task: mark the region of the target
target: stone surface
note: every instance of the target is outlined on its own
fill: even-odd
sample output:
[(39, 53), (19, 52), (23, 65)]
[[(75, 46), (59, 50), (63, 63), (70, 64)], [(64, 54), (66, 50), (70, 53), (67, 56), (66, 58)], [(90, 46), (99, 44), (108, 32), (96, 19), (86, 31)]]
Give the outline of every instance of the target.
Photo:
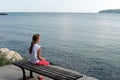
[[(22, 80), (22, 71), (19, 67), (12, 65), (5, 65), (7, 66), (0, 67), (0, 80)], [(84, 75), (83, 76), (83, 77), (77, 80), (99, 80), (92, 77)], [(34, 72), (34, 79), (27, 78), (29, 79), (26, 80), (37, 80), (37, 78), (39, 75), (40, 74), (35, 74)], [(45, 77), (45, 80), (54, 80), (47, 77)], [(29, 71), (26, 70), (26, 75), (29, 76)], [(53, 67), (59, 67), (57, 68), (64, 69), (65, 71), (65, 69), (60, 67), (56, 66)], [(71, 71), (75, 73), (77, 73), (77, 72), (70, 70), (69, 71)], [(66, 68), (67, 72), (68, 70), (68, 68), (67, 70)], [(78, 74), (79, 74), (80, 73), (78, 73)]]

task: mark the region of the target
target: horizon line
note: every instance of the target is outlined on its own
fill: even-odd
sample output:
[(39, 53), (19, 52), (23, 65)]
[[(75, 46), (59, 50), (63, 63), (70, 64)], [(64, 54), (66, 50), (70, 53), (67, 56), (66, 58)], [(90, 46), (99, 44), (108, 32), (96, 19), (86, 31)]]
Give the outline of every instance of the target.
[(47, 11), (43, 12), (35, 11), (7, 11), (1, 12), (0, 10), (0, 13), (18, 13), (16, 12), (25, 13), (99, 13), (97, 12), (68, 12), (56, 11)]

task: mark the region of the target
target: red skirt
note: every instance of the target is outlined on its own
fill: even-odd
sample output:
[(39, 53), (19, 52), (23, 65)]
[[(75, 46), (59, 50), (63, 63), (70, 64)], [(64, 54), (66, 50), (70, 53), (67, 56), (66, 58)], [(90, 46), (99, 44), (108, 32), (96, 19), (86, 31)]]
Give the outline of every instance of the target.
[(34, 64), (37, 65), (42, 65), (49, 66), (50, 65), (48, 61), (44, 60), (40, 60), (40, 62)]

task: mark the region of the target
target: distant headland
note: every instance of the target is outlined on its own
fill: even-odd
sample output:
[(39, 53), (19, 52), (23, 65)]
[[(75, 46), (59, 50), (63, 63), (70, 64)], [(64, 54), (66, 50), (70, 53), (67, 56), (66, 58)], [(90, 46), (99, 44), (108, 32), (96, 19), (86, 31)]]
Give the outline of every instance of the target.
[(0, 15), (9, 15), (6, 13), (0, 13)]
[(120, 13), (120, 9), (109, 9), (105, 10), (102, 10), (97, 13)]

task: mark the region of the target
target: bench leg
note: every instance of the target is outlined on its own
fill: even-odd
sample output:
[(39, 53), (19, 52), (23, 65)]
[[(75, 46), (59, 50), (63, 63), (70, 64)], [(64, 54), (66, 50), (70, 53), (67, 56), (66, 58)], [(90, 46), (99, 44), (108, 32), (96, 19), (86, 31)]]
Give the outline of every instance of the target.
[(33, 74), (31, 70), (30, 71), (30, 78), (33, 78)]
[(23, 80), (26, 80), (25, 71), (22, 67), (23, 76)]

